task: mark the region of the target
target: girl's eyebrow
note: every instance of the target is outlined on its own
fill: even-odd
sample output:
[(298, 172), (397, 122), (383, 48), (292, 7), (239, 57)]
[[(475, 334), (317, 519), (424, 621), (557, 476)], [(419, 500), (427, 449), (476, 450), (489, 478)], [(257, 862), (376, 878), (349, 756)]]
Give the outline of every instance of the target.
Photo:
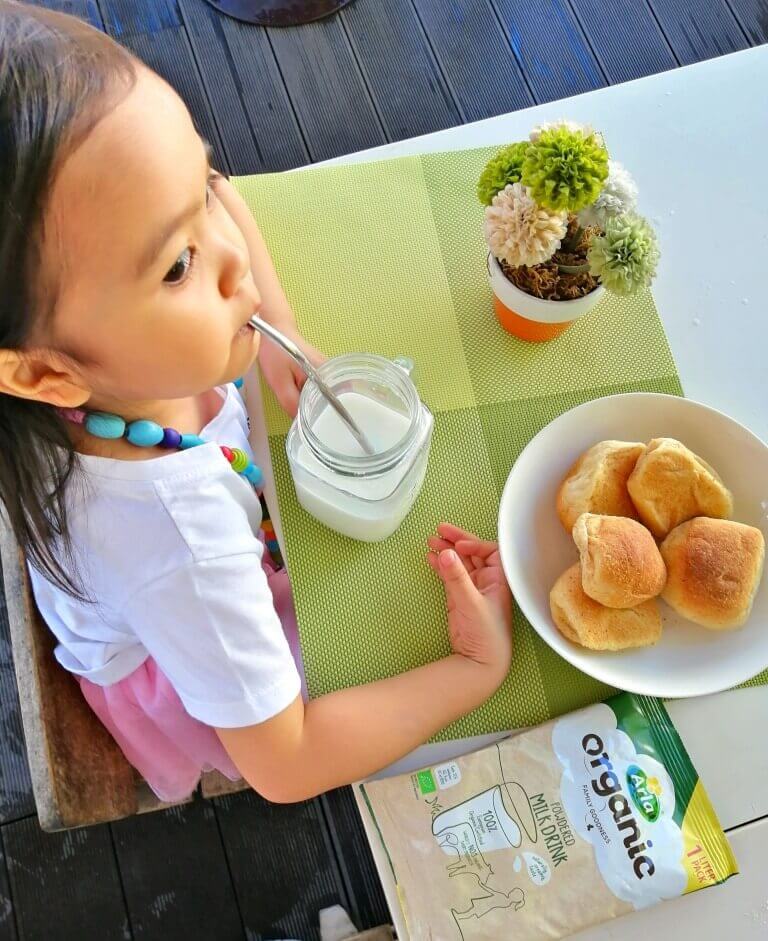
[[(167, 224), (163, 227), (159, 234), (148, 242), (137, 264), (137, 275), (141, 276), (145, 271), (156, 259), (166, 244), (178, 229), (186, 222), (197, 214), (200, 209), (200, 199), (196, 200), (179, 213)], [(212, 153), (212, 148), (209, 142), (200, 137), (204, 149), (205, 161), (205, 174), (206, 180), (211, 172), (210, 160)]]

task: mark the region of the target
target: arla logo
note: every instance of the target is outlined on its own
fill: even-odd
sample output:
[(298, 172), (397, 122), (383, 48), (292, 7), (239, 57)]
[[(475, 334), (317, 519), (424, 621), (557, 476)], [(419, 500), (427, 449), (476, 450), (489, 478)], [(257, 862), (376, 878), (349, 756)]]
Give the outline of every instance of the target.
[(661, 793), (661, 785), (656, 777), (648, 778), (644, 770), (634, 763), (628, 766), (626, 775), (629, 794), (634, 804), (643, 817), (650, 822), (654, 822), (658, 819), (660, 812), (660, 806), (659, 797)]

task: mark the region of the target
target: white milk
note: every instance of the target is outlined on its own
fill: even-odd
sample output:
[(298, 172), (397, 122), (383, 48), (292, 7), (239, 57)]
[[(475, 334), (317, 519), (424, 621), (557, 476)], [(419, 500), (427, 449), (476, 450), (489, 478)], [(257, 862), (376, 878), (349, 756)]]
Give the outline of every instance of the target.
[[(422, 406), (419, 434), (402, 458), (392, 469), (377, 475), (351, 476), (335, 471), (319, 461), (303, 443), (294, 424), (287, 442), (287, 446), (297, 497), (304, 509), (327, 526), (354, 539), (372, 542), (382, 540), (396, 530), (410, 509), (422, 485), (426, 469), (433, 420), (430, 411)], [(400, 443), (410, 429), (410, 418), (381, 402), (352, 391), (338, 396), (379, 455)], [(363, 450), (334, 410), (327, 405), (313, 423), (313, 432), (325, 448), (345, 456), (362, 457)]]
[[(354, 392), (349, 392), (338, 395), (339, 401), (347, 410), (359, 428), (363, 431), (376, 454), (380, 454), (397, 444), (409, 430), (410, 424), (408, 417), (388, 407), (379, 401)], [(313, 425), (313, 432), (327, 448), (341, 454), (352, 456), (361, 456), (365, 453), (344, 422), (333, 408), (326, 406)]]

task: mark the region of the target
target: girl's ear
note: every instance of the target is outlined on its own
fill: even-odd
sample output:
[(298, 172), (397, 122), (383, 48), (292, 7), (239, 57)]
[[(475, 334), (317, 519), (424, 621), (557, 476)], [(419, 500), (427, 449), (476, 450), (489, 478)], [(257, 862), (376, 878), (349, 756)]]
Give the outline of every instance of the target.
[(91, 389), (76, 369), (61, 355), (48, 350), (21, 351), (0, 349), (0, 392), (25, 399), (38, 401), (61, 407), (75, 408), (86, 402), (91, 397)]

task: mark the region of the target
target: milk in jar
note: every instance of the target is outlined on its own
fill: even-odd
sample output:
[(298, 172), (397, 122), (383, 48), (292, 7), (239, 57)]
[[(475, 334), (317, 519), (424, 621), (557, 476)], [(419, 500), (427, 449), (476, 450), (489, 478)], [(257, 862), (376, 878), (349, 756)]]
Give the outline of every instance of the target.
[(310, 380), (303, 389), (297, 418), (289, 433), (286, 446), (298, 500), (305, 510), (328, 527), (354, 539), (373, 542), (384, 539), (396, 530), (415, 501), (425, 476), (433, 423), (431, 412), (420, 400), (409, 374), (408, 361), (396, 363), (372, 354), (351, 354), (328, 361), (320, 369), (321, 376), (338, 397), (373, 446), (374, 454), (367, 455), (336, 412), (325, 400)]

